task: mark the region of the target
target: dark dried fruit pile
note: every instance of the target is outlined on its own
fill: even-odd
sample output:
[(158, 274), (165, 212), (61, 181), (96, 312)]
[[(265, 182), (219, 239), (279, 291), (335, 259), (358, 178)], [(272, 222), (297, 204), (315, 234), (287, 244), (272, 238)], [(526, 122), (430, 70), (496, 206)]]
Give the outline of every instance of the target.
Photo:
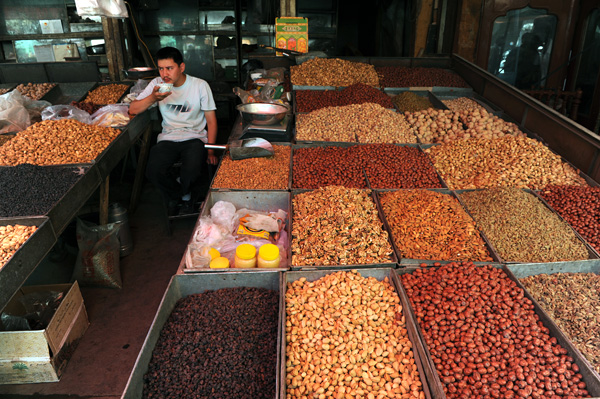
[(276, 380), (278, 313), (278, 293), (267, 289), (239, 287), (207, 292), (186, 297), (178, 302), (162, 330), (154, 350), (144, 381), (143, 398), (217, 399), (222, 398), (255, 399), (275, 397)]
[(45, 215), (58, 201), (70, 189), (87, 169), (82, 167), (45, 167), (27, 164), (24, 164), (12, 167), (0, 167), (0, 217)]
[(394, 104), (390, 96), (378, 89), (362, 83), (356, 83), (341, 90), (331, 91), (309, 90), (302, 90), (296, 91), (297, 108), (298, 112), (311, 112), (323, 108), (333, 106), (342, 106), (354, 104), (373, 103), (379, 104), (385, 108), (394, 108)]

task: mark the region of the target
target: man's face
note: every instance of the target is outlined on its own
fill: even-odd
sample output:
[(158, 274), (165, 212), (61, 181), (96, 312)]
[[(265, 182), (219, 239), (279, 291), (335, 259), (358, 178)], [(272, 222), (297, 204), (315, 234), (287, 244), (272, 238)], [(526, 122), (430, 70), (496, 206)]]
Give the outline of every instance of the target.
[(179, 65), (172, 60), (174, 59), (159, 59), (158, 62), (158, 67), (160, 75), (162, 79), (165, 83), (173, 83), (176, 88), (182, 84), (183, 84), (183, 75), (185, 68), (184, 62)]

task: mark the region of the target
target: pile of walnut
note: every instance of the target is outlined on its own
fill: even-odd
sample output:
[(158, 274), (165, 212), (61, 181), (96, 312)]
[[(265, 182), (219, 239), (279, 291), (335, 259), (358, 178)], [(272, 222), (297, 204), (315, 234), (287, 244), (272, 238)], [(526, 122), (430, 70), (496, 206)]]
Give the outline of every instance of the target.
[(36, 165), (48, 165), (82, 163), (90, 163), (121, 133), (117, 129), (88, 125), (72, 119), (63, 119), (61, 120), (47, 120), (34, 124), (0, 147), (0, 166), (13, 166), (26, 163)]
[(374, 201), (370, 195), (370, 190), (351, 189), (339, 186), (327, 186), (314, 191), (297, 194), (292, 201), (293, 212), (292, 235), (292, 264), (296, 266), (347, 265), (360, 265), (392, 262), (392, 249), (388, 236), (379, 217)]

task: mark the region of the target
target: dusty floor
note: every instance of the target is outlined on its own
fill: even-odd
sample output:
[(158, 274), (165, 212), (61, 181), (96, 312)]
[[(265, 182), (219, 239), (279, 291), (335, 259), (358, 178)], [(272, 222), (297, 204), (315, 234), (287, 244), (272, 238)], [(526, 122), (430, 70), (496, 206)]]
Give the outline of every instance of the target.
[[(138, 209), (129, 217), (134, 247), (132, 254), (121, 259), (120, 265), (123, 284), (123, 289), (96, 288), (82, 287), (82, 293), (90, 324), (67, 366), (60, 382), (20, 385), (0, 385), (0, 398), (38, 398), (67, 399), (82, 398), (104, 399), (121, 397), (140, 350), (171, 277), (176, 271), (194, 226), (194, 219), (172, 221), (172, 235), (168, 235), (160, 197), (151, 185), (145, 184)], [(61, 236), (62, 244), (56, 246), (38, 267), (26, 284), (48, 284), (69, 282), (77, 251), (74, 235), (74, 223)], [(126, 188), (122, 194), (111, 186), (111, 202), (122, 197), (126, 203), (128, 197)]]

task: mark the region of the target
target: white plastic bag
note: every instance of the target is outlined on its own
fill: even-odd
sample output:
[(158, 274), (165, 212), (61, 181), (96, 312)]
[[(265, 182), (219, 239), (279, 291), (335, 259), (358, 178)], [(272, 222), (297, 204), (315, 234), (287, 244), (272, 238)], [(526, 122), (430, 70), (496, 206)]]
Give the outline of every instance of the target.
[(23, 95), (17, 90), (12, 91), (0, 96), (0, 133), (18, 132), (24, 130), (31, 125), (32, 118), (39, 117), (41, 110), (52, 104), (46, 101), (35, 101)]
[(127, 103), (128, 104), (137, 99), (138, 95), (144, 90), (149, 83), (149, 81), (142, 79), (138, 79), (138, 81), (132, 87), (129, 92), (122, 101), (123, 103)]
[(95, 113), (91, 115), (92, 120), (92, 124), (105, 127), (122, 127), (127, 125), (130, 120), (128, 112), (129, 108), (129, 104), (110, 104), (98, 109)]
[(236, 218), (236, 208), (232, 203), (224, 201), (217, 201), (213, 206), (210, 211), (211, 217), (214, 222), (227, 228), (229, 232), (233, 231), (239, 221)]
[(74, 119), (83, 123), (92, 124), (92, 119), (90, 114), (74, 106), (70, 105), (52, 105), (54, 106), (47, 107), (42, 111), (41, 116), (42, 120), (51, 120), (70, 119)]
[(78, 16), (101, 16), (119, 18), (127, 18), (128, 14), (124, 0), (75, 0)]

